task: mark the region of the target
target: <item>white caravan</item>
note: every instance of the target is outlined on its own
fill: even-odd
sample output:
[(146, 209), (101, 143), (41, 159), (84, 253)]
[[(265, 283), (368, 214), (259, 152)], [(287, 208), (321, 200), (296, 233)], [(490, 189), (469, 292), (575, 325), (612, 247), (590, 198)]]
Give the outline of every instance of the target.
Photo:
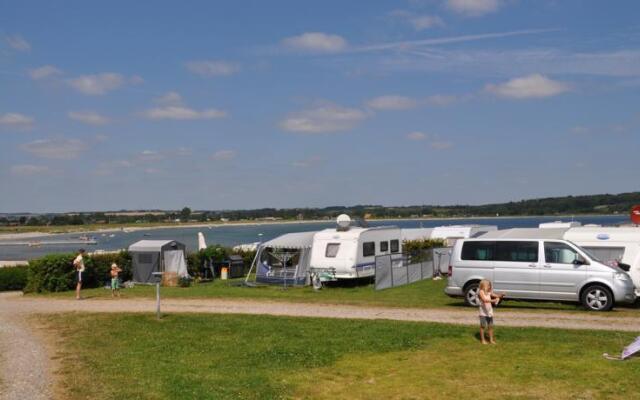
[(446, 247), (452, 247), (457, 239), (470, 238), (477, 237), (485, 233), (498, 230), (496, 225), (449, 225), (447, 226), (440, 226), (432, 228), (414, 228), (402, 229), (402, 240), (439, 239), (444, 239)]
[(402, 253), (401, 229), (395, 226), (366, 228), (361, 227), (340, 226), (336, 229), (327, 229), (317, 232), (314, 236), (311, 253), (310, 268), (312, 273), (330, 272), (335, 279), (351, 279), (375, 276), (375, 256)]

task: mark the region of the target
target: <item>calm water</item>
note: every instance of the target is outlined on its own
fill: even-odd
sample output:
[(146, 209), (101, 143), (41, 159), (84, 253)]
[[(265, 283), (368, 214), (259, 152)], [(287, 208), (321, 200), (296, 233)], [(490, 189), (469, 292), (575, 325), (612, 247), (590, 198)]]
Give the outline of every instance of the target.
[[(74, 252), (80, 247), (86, 247), (87, 251), (102, 250), (113, 250), (124, 249), (136, 241), (146, 239), (157, 239), (176, 240), (185, 244), (189, 252), (197, 249), (197, 233), (202, 231), (208, 244), (216, 243), (228, 246), (269, 240), (286, 233), (292, 232), (313, 231), (332, 227), (336, 225), (332, 221), (324, 223), (272, 224), (214, 227), (157, 229), (143, 230), (129, 233), (117, 232), (110, 238), (111, 233), (87, 233), (97, 239), (98, 244), (83, 246), (77, 244), (67, 245), (55, 245), (35, 247), (21, 246), (0, 246), (0, 260), (24, 260), (36, 258), (46, 254), (68, 252)], [(446, 225), (475, 224), (496, 225), (500, 229), (520, 227), (537, 227), (539, 223), (557, 221), (559, 217), (534, 217), (530, 218), (496, 218), (441, 220), (424, 220), (370, 221), (369, 226), (394, 225), (404, 228), (431, 227)], [(584, 224), (616, 225), (629, 222), (628, 216), (624, 215), (617, 216), (591, 216), (574, 218)], [(80, 233), (55, 235), (19, 241), (54, 240), (68, 240), (77, 239)]]

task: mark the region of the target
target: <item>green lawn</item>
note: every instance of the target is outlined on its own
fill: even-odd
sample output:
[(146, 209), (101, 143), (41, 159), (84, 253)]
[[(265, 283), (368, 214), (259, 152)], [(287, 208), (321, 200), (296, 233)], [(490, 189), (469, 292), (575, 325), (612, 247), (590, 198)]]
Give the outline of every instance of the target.
[[(277, 286), (264, 286), (253, 288), (239, 286), (240, 280), (227, 281), (217, 280), (212, 283), (199, 284), (189, 288), (163, 287), (161, 291), (163, 298), (221, 298), (238, 299), (243, 298), (298, 302), (399, 307), (423, 308), (464, 307), (463, 300), (449, 297), (444, 294), (446, 279), (434, 281), (430, 280), (420, 281), (410, 285), (379, 291), (374, 290), (373, 285), (344, 285), (328, 287), (316, 292), (310, 287), (298, 287), (285, 289)], [(579, 304), (543, 302), (506, 301), (500, 308), (506, 310), (564, 310), (585, 312)], [(138, 297), (155, 298), (155, 286), (136, 286), (134, 289), (122, 289), (122, 297), (131, 298)], [(621, 306), (608, 313), (602, 313), (598, 315), (638, 315), (638, 307)], [(100, 289), (84, 290), (83, 296), (89, 298), (106, 298), (111, 296), (110, 290)], [(74, 296), (70, 291), (60, 293), (44, 294), (47, 296), (68, 298)]]
[(152, 316), (126, 314), (118, 315), (73, 313), (38, 317), (48, 331), (58, 338), (59, 375), (66, 399), (272, 399), (287, 398), (352, 399), (494, 399), (498, 398), (545, 399), (640, 399), (637, 382), (640, 371), (640, 360), (617, 362), (602, 359), (602, 352), (616, 353), (636, 336), (632, 333), (573, 331), (545, 329), (497, 328), (498, 346), (483, 346), (477, 340), (475, 327), (384, 321), (367, 321), (227, 315), (168, 315), (158, 322)]

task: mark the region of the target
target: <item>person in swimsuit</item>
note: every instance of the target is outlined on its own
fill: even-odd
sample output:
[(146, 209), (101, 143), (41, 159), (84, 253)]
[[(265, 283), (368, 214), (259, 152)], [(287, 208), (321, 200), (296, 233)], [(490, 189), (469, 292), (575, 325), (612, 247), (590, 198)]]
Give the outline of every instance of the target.
[[(495, 341), (493, 327), (494, 326), (493, 319), (493, 304), (497, 305), (504, 296), (503, 294), (495, 294), (492, 289), (492, 283), (488, 280), (482, 280), (479, 285), (478, 296), (480, 327), (480, 333), (481, 343), (484, 344), (490, 343), (495, 345)], [(485, 328), (488, 332), (489, 336), (489, 342), (486, 341), (485, 334)]]
[(111, 280), (112, 297), (115, 297), (116, 293), (118, 298), (119, 297), (120, 297), (119, 285), (119, 281), (118, 276), (121, 271), (122, 273), (122, 271), (118, 266), (116, 263), (112, 263), (110, 272)]
[(73, 265), (75, 269), (76, 291), (76, 300), (80, 300), (81, 298), (82, 278), (82, 274), (85, 270), (85, 268), (83, 256), (86, 250), (82, 249), (79, 249), (77, 257), (73, 260)]

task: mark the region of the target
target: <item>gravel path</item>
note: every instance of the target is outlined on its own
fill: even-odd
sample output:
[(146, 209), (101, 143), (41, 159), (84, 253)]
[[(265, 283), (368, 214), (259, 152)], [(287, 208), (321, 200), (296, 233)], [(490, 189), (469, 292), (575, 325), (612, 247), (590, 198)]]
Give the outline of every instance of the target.
[[(72, 312), (128, 312), (155, 313), (155, 301), (148, 299), (91, 299), (80, 301), (73, 300), (26, 297), (14, 292), (0, 294), (0, 333), (3, 358), (2, 367), (3, 384), (0, 388), (0, 400), (27, 399), (51, 399), (52, 374), (49, 369), (47, 348), (33, 334), (26, 325), (24, 318), (30, 314)], [(248, 300), (200, 299), (164, 299), (162, 303), (162, 312), (169, 313), (260, 314), (265, 315), (352, 319), (379, 319), (473, 325), (477, 324), (477, 311), (473, 309), (415, 309), (275, 302)], [(622, 331), (640, 331), (640, 318), (604, 316), (595, 313), (531, 312), (497, 311), (496, 322), (497, 326), (536, 327)]]

